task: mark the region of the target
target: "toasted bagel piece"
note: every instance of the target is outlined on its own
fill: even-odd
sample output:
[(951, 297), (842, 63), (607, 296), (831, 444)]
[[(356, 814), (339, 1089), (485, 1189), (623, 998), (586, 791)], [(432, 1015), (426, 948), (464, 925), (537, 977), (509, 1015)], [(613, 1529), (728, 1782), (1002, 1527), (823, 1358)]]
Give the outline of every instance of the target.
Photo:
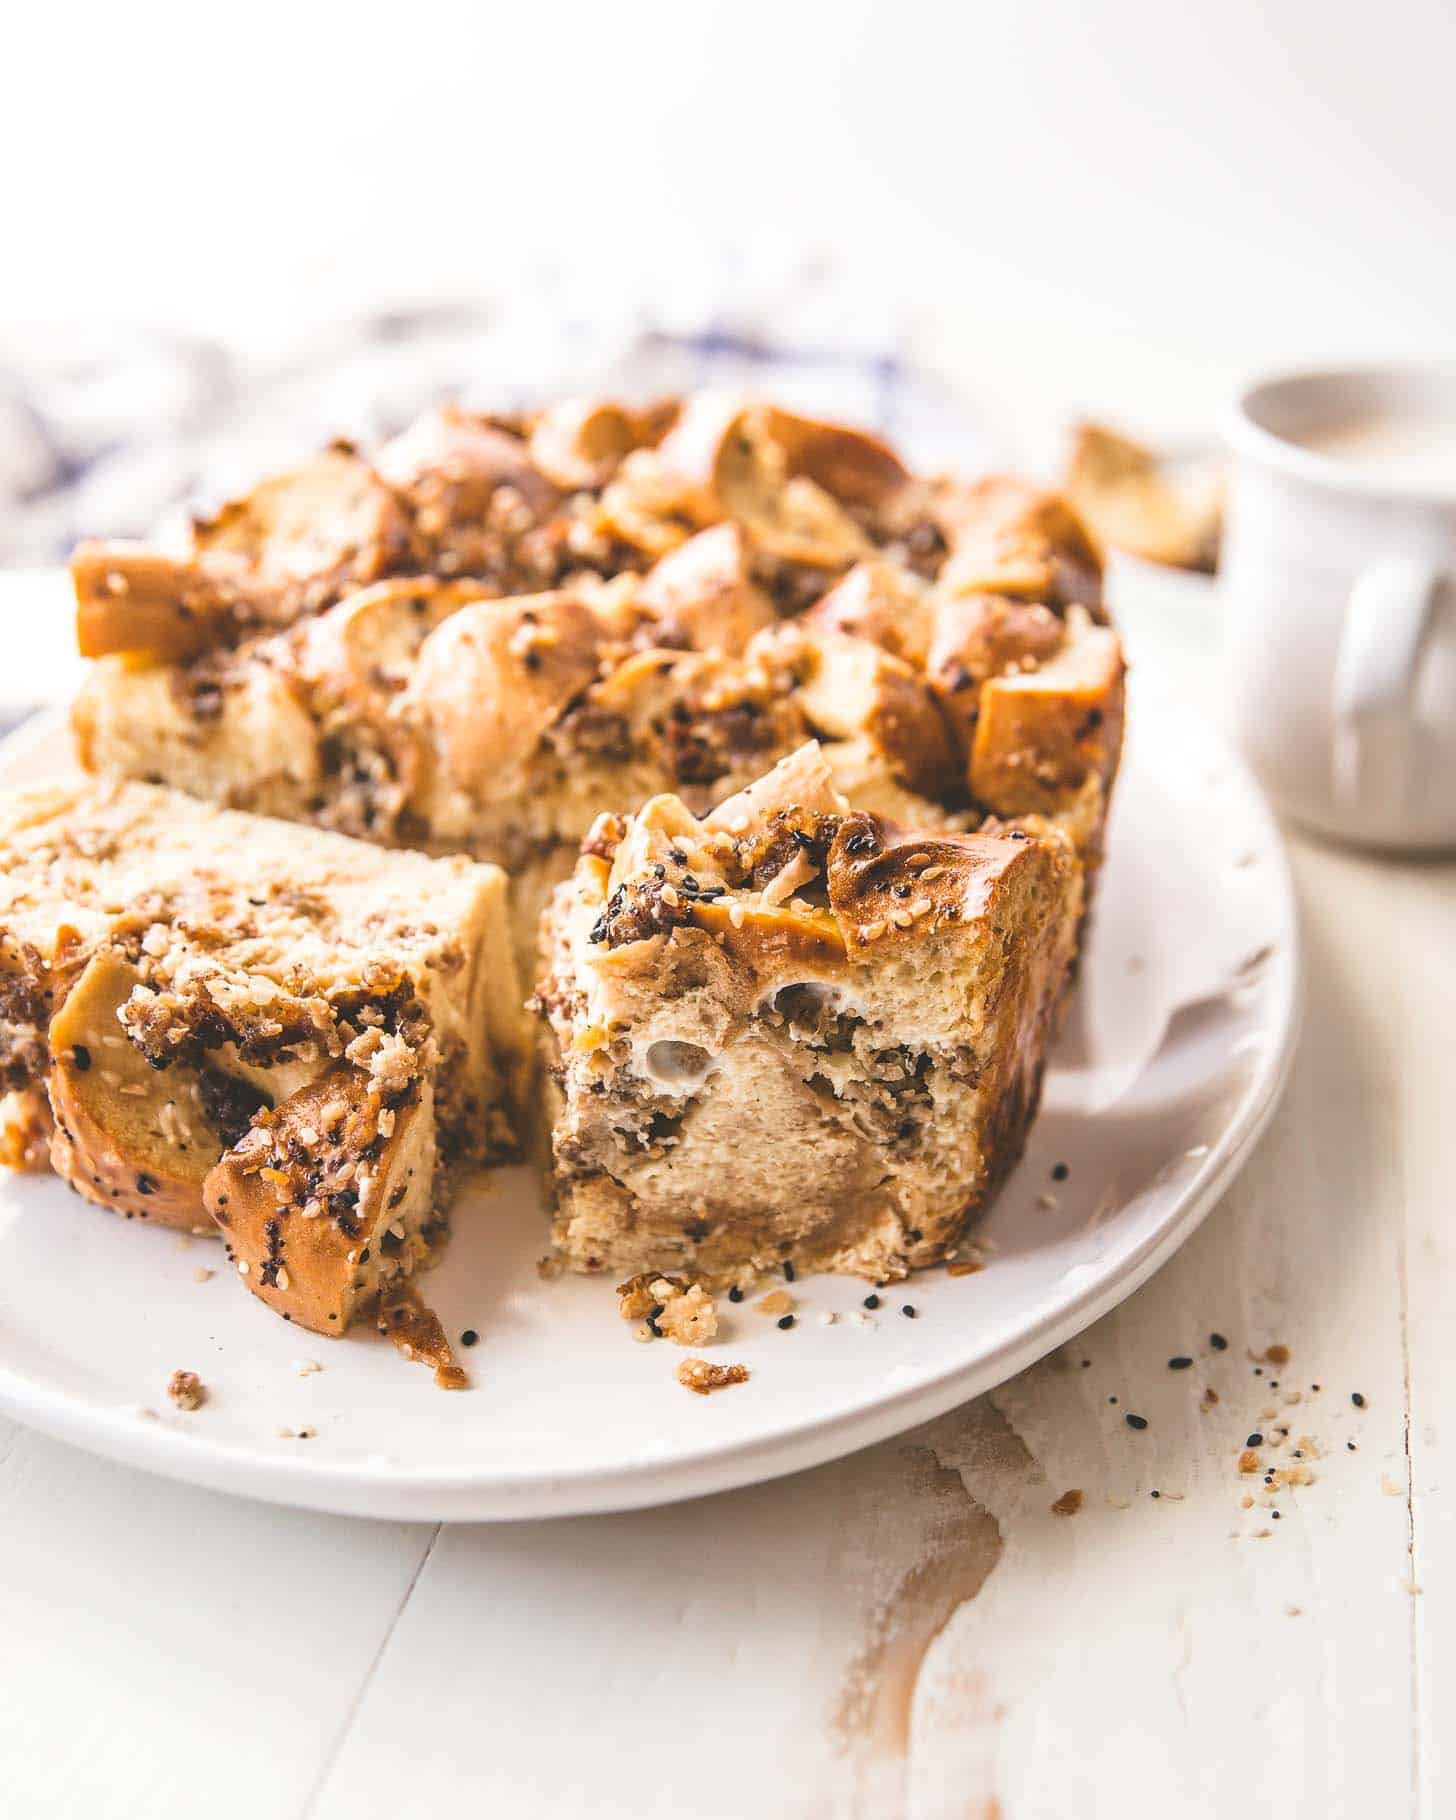
[(1055, 657), (1067, 636), (1064, 621), (1053, 609), (1041, 603), (997, 594), (938, 594), (931, 611), (932, 632), (924, 669), (967, 757), (973, 745), (979, 715), (982, 686), (991, 678), (1037, 668)]
[(883, 756), (890, 773), (918, 796), (948, 799), (956, 794), (961, 769), (932, 689), (912, 666), (867, 640), (797, 624), (776, 635), (776, 642), (795, 667), (798, 678), (797, 699), (812, 729), (823, 738), (841, 740), (864, 738)]
[(783, 450), (789, 474), (806, 477), (841, 502), (867, 508), (880, 508), (911, 480), (910, 472), (895, 451), (880, 437), (861, 428), (805, 417), (772, 405), (763, 407), (767, 432)]
[(224, 1150), (225, 1141), (204, 1111), (195, 1070), (178, 1063), (159, 1073), (125, 1035), (117, 1014), (141, 980), (135, 965), (109, 945), (95, 953), (52, 1021), (48, 1038), (52, 1059), (46, 1082), (54, 1120), (50, 1157), (51, 1167), (87, 1199), (124, 1215), (187, 1231), (210, 1224), (203, 1199), (203, 1181)]
[(1105, 426), (1081, 422), (1074, 429), (1063, 482), (1069, 499), (1105, 543), (1160, 564), (1210, 572), (1215, 566), (1221, 527), (1224, 488), (1219, 472), (1208, 462), (1184, 470), (1161, 460), (1152, 450)]
[[(869, 541), (855, 520), (823, 485), (791, 466), (789, 451), (776, 432), (807, 423), (729, 393), (705, 392), (694, 395), (649, 461), (672, 507), (690, 521), (704, 527), (730, 517), (741, 522), (757, 546), (775, 558), (816, 568), (841, 569), (869, 551)], [(800, 454), (813, 450), (822, 471), (851, 468), (842, 449), (835, 450), (824, 426), (814, 426), (823, 433), (817, 441), (806, 426), (800, 440)]]
[(1070, 503), (1062, 496), (1008, 475), (994, 475), (973, 484), (944, 483), (935, 495), (935, 511), (949, 545), (949, 554), (937, 580), (946, 593), (993, 593), (1037, 600), (1058, 606), (1082, 605), (1101, 620), (1102, 555), (1099, 543)]
[(660, 642), (732, 654), (741, 651), (758, 632), (774, 624), (778, 616), (771, 599), (753, 580), (746, 535), (737, 524), (725, 523), (697, 534), (656, 563), (636, 590), (636, 601), (651, 617)]
[(1101, 829), (1121, 753), (1125, 692), (1125, 664), (1120, 640), (1111, 628), (1096, 625), (1082, 609), (1069, 609), (1065, 639), (1055, 655), (1038, 668), (991, 677), (982, 688), (971, 756), (970, 785), (977, 798), (1003, 816), (1078, 814), (1078, 844), (1095, 860), (1100, 850)]
[(377, 451), (378, 474), (407, 501), (425, 561), (443, 573), (476, 572), (490, 551), (490, 532), (519, 509), (528, 522), (538, 522), (558, 510), (562, 491), (533, 463), (527, 442), (490, 419), (448, 406), (429, 412)]
[(871, 559), (859, 563), (816, 603), (805, 618), (813, 625), (870, 641), (912, 665), (924, 667), (931, 647), (935, 618), (924, 586), (910, 571), (884, 559)]
[[(172, 662), (196, 656), (223, 637), (240, 599), (247, 603), (250, 618), (257, 616), (240, 567), (164, 553), (134, 542), (86, 541), (76, 547), (69, 566), (75, 595), (77, 644), (82, 657), (97, 658), (122, 652), (150, 662)], [(256, 606), (260, 610), (266, 597), (260, 593)]]
[(408, 560), (413, 550), (411, 525), (398, 500), (369, 463), (347, 444), (337, 444), (297, 468), (263, 481), (250, 494), (225, 504), (213, 517), (195, 522), (191, 546), (199, 558), (231, 558), (261, 596), (274, 598), (273, 622), (284, 623), (302, 610), (316, 610), (350, 589), (368, 584)]
[(540, 412), (533, 421), (527, 445), (531, 461), (539, 472), (565, 492), (605, 487), (626, 455), (650, 437), (642, 415), (615, 402), (595, 397), (578, 397), (565, 400)]
[(420, 728), (427, 742), (432, 772), (429, 788), (479, 797), (501, 788), (530, 758), (545, 731), (596, 676), (602, 626), (584, 599), (569, 592), (481, 601), (449, 616), (423, 643), (408, 687), (400, 699), (400, 715)]
[(387, 1106), (366, 1071), (343, 1064), (308, 1084), (261, 1118), (242, 1141), (217, 1161), (205, 1178), (204, 1200), (247, 1287), (273, 1310), (312, 1332), (339, 1336), (358, 1315), (373, 1310), (386, 1286), (409, 1277), (429, 1260), (432, 1244), (444, 1236), (434, 1220), (435, 1133), (432, 1090), (428, 1080), (397, 1106)]

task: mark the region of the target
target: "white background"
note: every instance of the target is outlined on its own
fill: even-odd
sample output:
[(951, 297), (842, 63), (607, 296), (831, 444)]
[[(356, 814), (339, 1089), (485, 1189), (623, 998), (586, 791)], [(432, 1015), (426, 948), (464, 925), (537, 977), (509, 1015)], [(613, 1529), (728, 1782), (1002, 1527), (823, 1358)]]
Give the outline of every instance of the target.
[(1455, 341), (1456, 9), (1446, 0), (1222, 0), (1222, 4), (1057, 4), (1055, 0), (841, 0), (833, 6), (722, 0), (501, 6), (435, 1), (250, 5), (29, 6), (8, 21), (0, 147), (7, 235), (0, 327), (84, 316), (165, 321), (268, 347), (328, 318), (385, 303), (494, 293), (546, 263), (566, 269), (580, 288), (583, 313), (664, 288), (710, 290), (727, 248), (768, 261), (809, 246), (830, 250), (853, 275), (857, 299), (886, 294), (915, 312), (926, 347), (974, 393), (995, 401), (1104, 408), (1153, 429), (1192, 429), (1247, 367), (1361, 355), (1451, 355)]

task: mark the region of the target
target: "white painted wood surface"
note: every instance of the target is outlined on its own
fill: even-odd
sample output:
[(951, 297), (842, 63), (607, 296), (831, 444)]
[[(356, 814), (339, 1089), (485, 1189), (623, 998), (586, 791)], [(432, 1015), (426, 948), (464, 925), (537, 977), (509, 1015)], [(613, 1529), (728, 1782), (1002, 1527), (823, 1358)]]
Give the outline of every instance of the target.
[[(1124, 1816), (1441, 1816), (1456, 1812), (1456, 1755), (1444, 1706), (1456, 1677), (1456, 1512), (1442, 1490), (1442, 1434), (1456, 1419), (1451, 1190), (1456, 1154), (1456, 867), (1371, 860), (1295, 842), (1308, 960), (1306, 1031), (1287, 1099), (1244, 1176), (1192, 1242), (1147, 1288), (1061, 1353), (931, 1427), (795, 1479), (657, 1512), (501, 1528), (380, 1525), (261, 1508), (110, 1467), (0, 1421), (0, 1810), (11, 1820), (272, 1816), (317, 1820), (517, 1811), (556, 1820), (685, 1811), (700, 1819), (1124, 1820)], [(1144, 672), (1211, 699), (1211, 615), (1197, 588), (1122, 576), (1121, 612)], [(1238, 1459), (1255, 1430), (1261, 1457), (1313, 1477), (1270, 1492)], [(1066, 1517), (1051, 1506), (1075, 1489), (1083, 1507)]]

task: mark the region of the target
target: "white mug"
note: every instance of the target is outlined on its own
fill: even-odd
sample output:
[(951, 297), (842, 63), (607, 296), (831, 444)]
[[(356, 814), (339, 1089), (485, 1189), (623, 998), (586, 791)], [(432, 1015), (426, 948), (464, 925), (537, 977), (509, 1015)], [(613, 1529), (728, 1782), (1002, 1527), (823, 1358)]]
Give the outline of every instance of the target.
[(1456, 473), (1421, 484), (1374, 471), (1311, 446), (1344, 424), (1379, 421), (1456, 426), (1456, 372), (1363, 369), (1300, 374), (1259, 382), (1238, 397), (1225, 425), (1234, 460), (1220, 574), (1229, 708), (1240, 744), (1277, 807), (1320, 832), (1371, 846), (1415, 850), (1456, 847)]

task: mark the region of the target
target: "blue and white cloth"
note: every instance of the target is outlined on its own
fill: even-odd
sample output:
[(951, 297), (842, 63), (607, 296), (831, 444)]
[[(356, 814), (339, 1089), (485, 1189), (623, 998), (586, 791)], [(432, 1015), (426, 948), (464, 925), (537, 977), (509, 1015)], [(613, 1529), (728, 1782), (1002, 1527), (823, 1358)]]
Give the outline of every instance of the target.
[(720, 274), (716, 284), (685, 281), (680, 295), (659, 297), (651, 308), (587, 310), (545, 281), (495, 305), (382, 313), (342, 325), (268, 359), (242, 357), (203, 339), (118, 331), (0, 353), (0, 568), (63, 562), (78, 537), (147, 535), (179, 509), (208, 507), (338, 434), (374, 444), (444, 397), (482, 408), (510, 409), (585, 389), (638, 399), (706, 384), (761, 390), (792, 407), (880, 427), (920, 466), (975, 468), (990, 455), (963, 404), (907, 361), (905, 335), (893, 309), (851, 296), (820, 270)]

